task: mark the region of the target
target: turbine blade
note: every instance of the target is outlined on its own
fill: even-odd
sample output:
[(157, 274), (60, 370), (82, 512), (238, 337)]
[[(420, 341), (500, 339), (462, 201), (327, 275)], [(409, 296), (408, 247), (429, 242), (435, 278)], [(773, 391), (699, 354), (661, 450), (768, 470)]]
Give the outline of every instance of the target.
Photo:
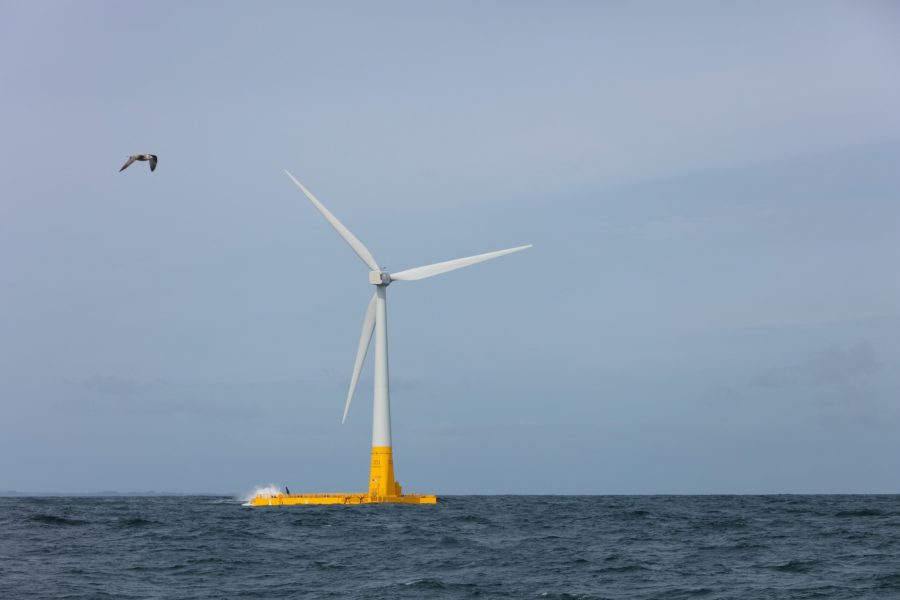
[(379, 271), (380, 268), (371, 253), (361, 241), (351, 232), (312, 194), (289, 172), (285, 168), (286, 173), (346, 242), (371, 270)]
[(375, 324), (376, 302), (377, 292), (371, 299), (366, 312), (363, 325), (354, 367), (344, 411), (341, 424), (345, 423), (358, 380), (367, 352), (372, 336)]
[(407, 281), (423, 279), (458, 269), (495, 258), (523, 250), (531, 247), (531, 244), (469, 257), (452, 260), (414, 268), (390, 274), (391, 280), (402, 281)]

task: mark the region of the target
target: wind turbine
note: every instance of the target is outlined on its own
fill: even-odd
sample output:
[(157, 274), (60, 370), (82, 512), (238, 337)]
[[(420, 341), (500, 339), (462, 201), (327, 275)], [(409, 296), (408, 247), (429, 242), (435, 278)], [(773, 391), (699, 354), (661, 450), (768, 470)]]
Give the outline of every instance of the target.
[(375, 337), (374, 398), (372, 442), (372, 459), (368, 494), (349, 494), (279, 495), (277, 504), (302, 504), (347, 503), (390, 502), (435, 503), (435, 496), (402, 495), (400, 485), (394, 478), (392, 455), (387, 330), (386, 290), (393, 281), (413, 281), (431, 277), (530, 248), (531, 244), (404, 270), (392, 273), (380, 266), (366, 246), (318, 200), (308, 189), (289, 172), (284, 171), (370, 270), (368, 274), (368, 282), (376, 287), (366, 311), (342, 419), (345, 423), (374, 331)]

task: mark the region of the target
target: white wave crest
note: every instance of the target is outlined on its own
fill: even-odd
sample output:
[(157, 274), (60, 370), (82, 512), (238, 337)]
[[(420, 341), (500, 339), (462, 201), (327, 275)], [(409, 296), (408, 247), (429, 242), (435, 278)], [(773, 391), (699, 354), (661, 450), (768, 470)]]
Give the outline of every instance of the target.
[(239, 498), (243, 503), (244, 506), (250, 506), (250, 500), (257, 496), (275, 496), (284, 492), (282, 488), (274, 484), (267, 484), (269, 485), (255, 487), (252, 491), (242, 494)]

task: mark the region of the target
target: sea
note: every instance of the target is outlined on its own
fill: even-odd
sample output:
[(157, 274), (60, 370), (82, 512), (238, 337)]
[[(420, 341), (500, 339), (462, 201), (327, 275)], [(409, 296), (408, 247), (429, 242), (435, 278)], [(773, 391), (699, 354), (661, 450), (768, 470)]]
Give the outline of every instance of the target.
[(0, 497), (0, 599), (127, 599), (276, 598), (441, 599), (498, 598), (532, 599), (831, 599), (900, 598), (900, 495), (734, 495), (730, 496), (446, 496), (435, 505), (306, 506), (250, 508), (237, 498), (202, 496), (96, 497)]

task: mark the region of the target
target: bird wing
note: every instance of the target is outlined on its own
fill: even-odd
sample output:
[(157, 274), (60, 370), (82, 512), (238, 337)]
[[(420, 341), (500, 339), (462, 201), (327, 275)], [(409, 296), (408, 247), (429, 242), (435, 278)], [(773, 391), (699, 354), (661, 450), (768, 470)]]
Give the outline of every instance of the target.
[(151, 173), (153, 170), (154, 172), (157, 165), (158, 160), (156, 155), (150, 155), (149, 165), (150, 167)]
[(123, 171), (125, 169), (129, 166), (134, 162), (135, 162), (136, 158), (135, 156), (130, 156), (125, 164), (120, 168), (119, 172)]

